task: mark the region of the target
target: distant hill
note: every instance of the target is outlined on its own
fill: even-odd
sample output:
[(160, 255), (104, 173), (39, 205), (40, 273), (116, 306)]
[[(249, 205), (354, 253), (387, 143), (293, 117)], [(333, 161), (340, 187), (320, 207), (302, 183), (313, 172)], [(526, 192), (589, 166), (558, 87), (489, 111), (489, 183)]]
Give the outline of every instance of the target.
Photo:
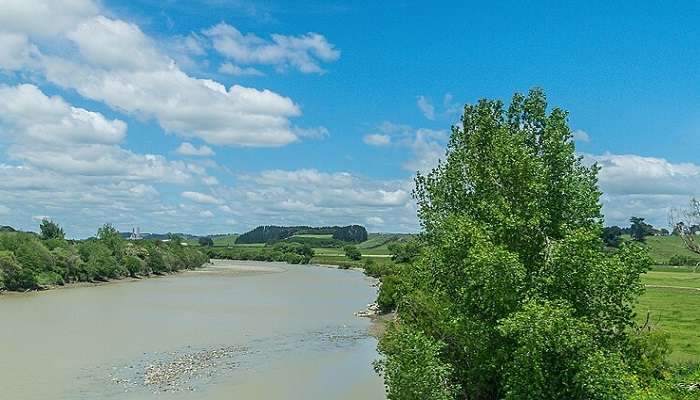
[(330, 239), (351, 243), (360, 243), (366, 241), (368, 237), (365, 227), (358, 225), (351, 225), (347, 226), (314, 227), (306, 226), (259, 226), (254, 229), (239, 236), (236, 240), (236, 244), (272, 243), (287, 239), (295, 236), (299, 237), (304, 235), (325, 236), (330, 235)]

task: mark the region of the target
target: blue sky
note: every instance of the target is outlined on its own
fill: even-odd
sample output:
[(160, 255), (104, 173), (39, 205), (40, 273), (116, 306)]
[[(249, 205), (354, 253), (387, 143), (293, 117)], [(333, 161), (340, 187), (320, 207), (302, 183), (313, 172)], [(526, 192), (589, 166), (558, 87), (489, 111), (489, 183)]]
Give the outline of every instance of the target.
[(483, 97), (504, 99), (538, 85), (546, 90), (550, 103), (569, 110), (579, 153), (603, 167), (600, 178), (607, 223), (625, 224), (630, 215), (640, 215), (663, 227), (670, 208), (685, 205), (700, 185), (697, 151), (700, 147), (700, 93), (697, 89), (700, 4), (692, 3), (587, 2), (583, 4), (500, 2), (400, 2), (242, 1), (212, 0), (190, 1), (0, 0), (0, 180), (0, 223), (33, 230), (44, 215), (61, 223), (72, 237), (91, 235), (102, 222), (111, 222), (124, 231), (139, 225), (143, 231), (181, 231), (199, 233), (243, 231), (259, 224), (363, 224), (373, 231), (416, 231), (417, 225), (410, 193), (414, 171), (429, 169), (442, 154), (450, 125), (458, 120), (461, 106)]

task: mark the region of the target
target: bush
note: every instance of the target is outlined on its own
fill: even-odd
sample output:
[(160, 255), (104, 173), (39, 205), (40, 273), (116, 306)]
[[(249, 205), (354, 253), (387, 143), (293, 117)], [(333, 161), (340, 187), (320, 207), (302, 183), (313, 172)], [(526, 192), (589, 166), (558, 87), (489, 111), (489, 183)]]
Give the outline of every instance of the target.
[(700, 259), (691, 256), (683, 255), (673, 255), (669, 260), (669, 265), (674, 266), (695, 266), (700, 263)]
[(356, 261), (361, 259), (362, 257), (361, 252), (354, 246), (349, 245), (344, 247), (344, 252), (346, 257), (352, 260)]
[(396, 326), (391, 326), (380, 343), (380, 352), (392, 355), (375, 363), (375, 368), (377, 372), (383, 375), (387, 388), (387, 399), (392, 400), (413, 400), (417, 399), (446, 400), (456, 399), (457, 387), (450, 383), (451, 379), (452, 367), (441, 359), (440, 354), (445, 347), (443, 343), (428, 336), (419, 331), (414, 331)]
[(30, 270), (24, 269), (15, 257), (13, 253), (9, 251), (0, 251), (0, 276), (1, 274), (4, 287), (8, 290), (13, 290), (32, 289), (37, 287), (37, 281), (34, 275)]
[(124, 256), (123, 263), (124, 267), (131, 277), (135, 277), (139, 274), (144, 273), (144, 263), (138, 258), (132, 255)]

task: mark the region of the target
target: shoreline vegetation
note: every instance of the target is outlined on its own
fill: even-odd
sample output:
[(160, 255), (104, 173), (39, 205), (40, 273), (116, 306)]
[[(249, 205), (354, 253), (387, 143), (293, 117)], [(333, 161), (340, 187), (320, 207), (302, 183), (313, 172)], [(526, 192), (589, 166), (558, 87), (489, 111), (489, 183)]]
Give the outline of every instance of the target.
[(15, 291), (44, 290), (52, 287), (81, 282), (99, 283), (126, 278), (132, 279), (154, 275), (160, 275), (198, 268), (210, 261), (209, 257), (199, 249), (186, 245), (180, 237), (174, 236), (167, 240), (144, 240), (126, 241), (112, 225), (106, 224), (99, 229), (95, 237), (84, 240), (66, 240), (62, 229), (54, 222), (44, 219), (40, 226), (41, 233), (22, 232), (6, 229), (0, 233), (0, 290)]

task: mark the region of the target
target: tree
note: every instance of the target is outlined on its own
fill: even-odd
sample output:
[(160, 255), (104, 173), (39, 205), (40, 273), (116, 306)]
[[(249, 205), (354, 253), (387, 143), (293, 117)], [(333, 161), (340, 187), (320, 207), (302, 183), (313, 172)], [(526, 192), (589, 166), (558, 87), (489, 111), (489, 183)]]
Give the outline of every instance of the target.
[(395, 242), (388, 245), (388, 249), (391, 255), (393, 261), (399, 263), (407, 263), (412, 262), (417, 259), (420, 254), (420, 247), (419, 243), (415, 240), (409, 240), (402, 242)]
[(606, 246), (615, 248), (619, 247), (622, 242), (622, 238), (621, 237), (622, 233), (622, 229), (618, 226), (612, 226), (604, 228), (601, 236), (603, 241)]
[[(401, 267), (396, 274), (401, 281), (396, 321), (380, 344), (384, 377), (389, 400), (427, 398), (418, 377), (423, 375), (443, 388), (437, 398), (492, 399), (623, 399), (633, 387), (628, 378), (632, 373), (630, 355), (634, 300), (644, 289), (639, 277), (651, 263), (642, 246), (624, 243), (617, 252), (606, 252), (601, 238), (602, 228), (596, 166), (586, 167), (576, 153), (566, 112), (556, 107), (548, 113), (544, 92), (535, 88), (526, 96), (517, 93), (506, 111), (501, 101), (483, 100), (465, 107), (461, 125), (454, 127), (443, 162), (428, 174), (417, 174), (415, 191), (423, 233), (420, 238), (423, 250), (416, 262)], [(408, 357), (404, 351), (420, 351), (424, 356)]]
[(356, 247), (351, 245), (348, 245), (343, 248), (346, 257), (352, 260), (360, 260), (362, 256), (360, 251)]
[(60, 227), (59, 225), (51, 220), (43, 218), (40, 224), (41, 237), (45, 240), (54, 239), (59, 239), (63, 240), (65, 237), (64, 231)]
[(117, 257), (117, 259), (120, 259), (122, 255), (122, 251), (125, 243), (124, 239), (117, 229), (112, 226), (111, 224), (107, 223), (98, 229), (97, 236), (98, 239), (111, 250), (113, 256)]
[(32, 271), (24, 268), (22, 266), (15, 257), (13, 253), (8, 251), (0, 251), (0, 282), (5, 288), (9, 290), (32, 289), (37, 287), (37, 281)]
[(212, 247), (214, 246), (214, 242), (212, 238), (208, 236), (202, 236), (204, 237), (199, 237), (198, 241), (200, 246), (207, 247)]
[(646, 219), (639, 217), (634, 217), (634, 216), (630, 218), (631, 227), (630, 225), (630, 233), (633, 239), (639, 242), (644, 242), (646, 237), (654, 234), (655, 230), (652, 225), (651, 225), (643, 221)]

